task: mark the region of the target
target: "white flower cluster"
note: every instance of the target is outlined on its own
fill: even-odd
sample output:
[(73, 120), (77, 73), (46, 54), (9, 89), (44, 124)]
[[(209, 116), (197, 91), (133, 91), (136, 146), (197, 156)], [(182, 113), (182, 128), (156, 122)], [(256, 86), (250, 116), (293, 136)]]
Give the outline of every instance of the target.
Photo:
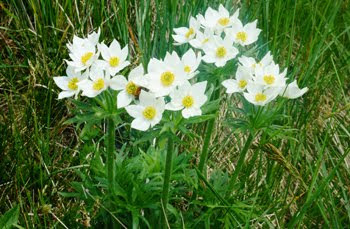
[[(164, 110), (176, 111), (181, 110), (184, 118), (196, 116), (202, 113), (200, 108), (207, 100), (205, 93), (207, 81), (192, 84), (188, 81), (198, 74), (197, 69), (201, 61), (201, 54), (196, 54), (191, 48), (180, 58), (176, 52), (168, 53), (162, 61), (152, 57), (148, 65), (148, 71), (146, 74), (141, 64), (129, 72), (128, 79), (122, 75), (117, 74), (123, 69), (131, 63), (127, 61), (128, 53), (128, 47), (121, 48), (119, 43), (114, 39), (109, 47), (103, 43), (99, 43), (100, 29), (97, 33), (92, 33), (86, 38), (81, 38), (74, 36), (72, 44), (68, 44), (69, 54), (71, 60), (67, 61), (67, 76), (54, 77), (54, 80), (58, 87), (63, 90), (58, 97), (60, 99), (77, 95), (82, 91), (81, 96), (94, 97), (109, 88), (120, 91), (117, 96), (117, 108), (125, 108), (129, 115), (134, 118), (131, 127), (140, 130), (144, 131), (160, 122), (163, 114)], [(165, 105), (165, 98), (167, 96), (172, 100)]]
[[(91, 33), (87, 38), (80, 38), (74, 35), (73, 42), (68, 44), (70, 60), (66, 60), (67, 64), (67, 76), (54, 77), (55, 84), (63, 90), (59, 95), (59, 99), (78, 95), (82, 90), (82, 96), (95, 97), (108, 88), (119, 91), (117, 98), (117, 107), (125, 109), (134, 119), (130, 127), (144, 131), (160, 122), (164, 110), (181, 111), (184, 118), (201, 115), (201, 107), (207, 100), (205, 93), (207, 81), (190, 84), (197, 81), (193, 78), (199, 73), (197, 69), (202, 59), (207, 63), (213, 63), (216, 67), (221, 67), (239, 54), (239, 48), (253, 43), (257, 40), (261, 30), (256, 27), (257, 21), (252, 22), (245, 25), (238, 19), (239, 9), (232, 15), (220, 4), (218, 11), (209, 7), (206, 11), (204, 16), (200, 14), (190, 18), (189, 27), (175, 28), (173, 37), (177, 45), (188, 43), (198, 51), (196, 52), (190, 49), (180, 58), (176, 52), (166, 53), (164, 60), (152, 58), (148, 64), (146, 73), (141, 65), (131, 70), (127, 78), (117, 74), (131, 63), (127, 61), (128, 55), (128, 46), (123, 47), (114, 39), (108, 47), (104, 42), (99, 43), (100, 31)], [(242, 92), (248, 101), (257, 105), (264, 105), (273, 100), (278, 95), (282, 95), (288, 98), (296, 98), (304, 94), (308, 89), (299, 89), (295, 81), (286, 86), (286, 69), (281, 73), (278, 65), (273, 62), (272, 56), (268, 53), (259, 63), (254, 58), (242, 56), (240, 57), (235, 79), (226, 80), (222, 83), (227, 89), (227, 93)], [(165, 97), (171, 98), (170, 102), (165, 105)]]
[[(243, 25), (239, 18), (239, 9), (232, 16), (221, 4), (217, 11), (209, 7), (206, 11), (204, 16), (199, 14), (195, 17), (190, 18), (189, 27), (183, 27), (174, 29), (175, 34), (173, 37), (177, 45), (188, 43), (194, 48), (202, 50), (204, 53), (203, 60), (207, 63), (213, 63), (218, 67), (224, 66), (228, 60), (235, 58), (239, 53), (238, 49), (242, 46), (246, 46), (256, 42), (261, 30), (256, 27), (257, 19), (253, 22)], [(279, 95), (291, 99), (298, 98), (308, 91), (308, 88), (299, 89), (295, 80), (291, 84), (286, 84), (286, 69), (281, 73), (278, 65), (274, 62), (269, 51), (262, 60), (258, 62), (253, 58), (242, 56), (240, 57), (235, 79), (229, 79), (222, 82), (222, 85), (227, 89), (226, 92), (230, 94), (237, 92), (241, 92), (248, 101), (253, 104), (262, 106), (273, 100)]]

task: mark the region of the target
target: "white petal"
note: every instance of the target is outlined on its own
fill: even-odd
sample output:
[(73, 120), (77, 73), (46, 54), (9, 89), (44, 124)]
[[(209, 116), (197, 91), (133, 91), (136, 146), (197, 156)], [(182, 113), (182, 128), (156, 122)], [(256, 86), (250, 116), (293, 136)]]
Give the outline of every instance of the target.
[(61, 99), (73, 96), (75, 93), (74, 91), (63, 91), (59, 93), (58, 98), (59, 99)]
[(63, 90), (69, 90), (68, 86), (69, 78), (64, 76), (62, 77), (53, 77), (54, 81), (59, 88)]
[(137, 119), (138, 118), (142, 118), (142, 112), (144, 108), (143, 106), (137, 105), (130, 105), (125, 108), (128, 114), (132, 117)]
[(128, 106), (131, 102), (133, 98), (133, 96), (129, 94), (124, 90), (120, 91), (117, 97), (117, 107), (120, 108)]
[(145, 120), (140, 118), (137, 118), (133, 120), (131, 124), (131, 128), (132, 128), (142, 131), (146, 131), (150, 126), (150, 122), (149, 122)]

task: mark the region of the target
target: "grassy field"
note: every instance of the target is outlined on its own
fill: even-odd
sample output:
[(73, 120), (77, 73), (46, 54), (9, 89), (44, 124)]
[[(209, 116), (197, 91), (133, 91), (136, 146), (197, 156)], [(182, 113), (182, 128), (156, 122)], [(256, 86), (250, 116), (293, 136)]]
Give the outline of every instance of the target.
[[(62, 60), (68, 58), (68, 51), (65, 45), (76, 34), (83, 36), (101, 26), (101, 38), (109, 43), (114, 37), (123, 45), (129, 45), (131, 65), (146, 64), (151, 57), (164, 57), (166, 51), (176, 50), (181, 53), (185, 51), (184, 47), (173, 47), (170, 32), (175, 27), (186, 25), (190, 14), (204, 13), (208, 6), (215, 8), (222, 2), (232, 12), (240, 6), (242, 22), (258, 19), (258, 27), (263, 30), (258, 43), (261, 55), (270, 49), (276, 62), (287, 68), (289, 77), (297, 79), (300, 86), (309, 88), (309, 92), (300, 99), (287, 102), (283, 108), (283, 130), (276, 130), (279, 137), (264, 139), (264, 135), (255, 141), (236, 180), (234, 196), (219, 202), (216, 197), (226, 193), (221, 188), (236, 166), (246, 135), (229, 127), (229, 117), (236, 116), (236, 111), (231, 109), (238, 101), (233, 97), (223, 97), (211, 141), (207, 168), (208, 184), (200, 182), (197, 195), (184, 195), (171, 200), (173, 217), (169, 218), (171, 227), (202, 228), (242, 227), (261, 228), (348, 228), (350, 224), (350, 77), (350, 0), (272, 0), (268, 1), (248, 0), (237, 1), (153, 0), (148, 1), (132, 0), (109, 1), (89, 0), (82, 1), (74, 0), (41, 1), (5, 0), (0, 3), (0, 215), (19, 205), (18, 228), (80, 228), (90, 225), (95, 228), (119, 228), (115, 220), (121, 220), (127, 227), (146, 228), (148, 224), (134, 216), (141, 213), (134, 209), (144, 209), (137, 202), (129, 201), (114, 205), (105, 205), (98, 200), (74, 195), (77, 182), (88, 182), (90, 178), (81, 174), (90, 174), (90, 168), (96, 166), (93, 154), (99, 146), (101, 139), (97, 136), (104, 128), (78, 126), (64, 122), (73, 116), (75, 105), (69, 100), (57, 100), (58, 89), (51, 77), (64, 74), (66, 63)], [(197, 164), (204, 137), (192, 139), (182, 136), (185, 145), (177, 150), (189, 152), (188, 156), (183, 156), (178, 160), (187, 160), (191, 168)], [(135, 142), (137, 138), (125, 134), (122, 127), (117, 130), (117, 147), (121, 148), (125, 141)], [(142, 163), (135, 149), (130, 146), (127, 156), (131, 166), (125, 166), (125, 171), (136, 163)], [(205, 124), (197, 124), (192, 127), (197, 134), (202, 135)], [(128, 173), (117, 172), (121, 182), (128, 177)], [(146, 164), (143, 169), (156, 170), (155, 165)], [(156, 225), (151, 216), (146, 219), (152, 225)], [(148, 162), (160, 157), (153, 153)], [(144, 192), (140, 186), (137, 196)]]

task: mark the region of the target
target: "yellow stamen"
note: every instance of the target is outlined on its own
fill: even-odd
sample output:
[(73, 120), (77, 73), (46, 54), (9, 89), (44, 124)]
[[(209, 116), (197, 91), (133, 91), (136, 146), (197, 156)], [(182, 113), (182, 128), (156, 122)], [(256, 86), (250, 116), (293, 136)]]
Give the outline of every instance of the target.
[(126, 86), (126, 90), (128, 94), (136, 96), (137, 95), (138, 87), (135, 83), (131, 82), (129, 82)]
[(204, 44), (208, 42), (209, 40), (209, 38), (205, 38), (202, 42), (202, 44)]
[(97, 80), (93, 83), (93, 89), (97, 91), (102, 90), (104, 88), (105, 84), (104, 80), (101, 78)]
[(188, 95), (189, 96), (185, 96), (182, 101), (182, 103), (185, 108), (189, 108), (193, 106), (194, 102), (194, 101), (193, 97)]
[(87, 63), (91, 58), (93, 55), (93, 53), (92, 52), (89, 52), (85, 53), (81, 58), (81, 62), (84, 64), (82, 65), (87, 65)]
[(225, 17), (221, 18), (218, 20), (218, 23), (222, 26), (227, 26), (228, 25), (230, 21), (229, 18)]
[(184, 71), (187, 73), (190, 73), (191, 71), (191, 67), (187, 65), (184, 67)]
[(266, 75), (263, 77), (263, 81), (264, 80), (266, 84), (270, 85), (274, 83), (275, 81), (275, 77), (272, 75)]
[(216, 51), (216, 55), (218, 58), (222, 58), (226, 56), (227, 52), (226, 48), (222, 46), (220, 47), (218, 47)]
[(189, 29), (185, 35), (185, 36), (188, 40), (189, 39), (191, 35), (192, 36), (195, 32), (193, 28), (189, 28)]
[(68, 83), (68, 88), (71, 90), (77, 90), (78, 88), (78, 87), (77, 83), (79, 82), (78, 78), (74, 77), (73, 79), (72, 77)]
[(110, 66), (113, 67), (117, 67), (119, 64), (119, 58), (117, 57), (111, 57), (109, 61)]
[(156, 115), (156, 109), (152, 106), (147, 106), (143, 111), (142, 113), (145, 118), (149, 120), (152, 120)]
[(257, 93), (255, 96), (255, 101), (258, 102), (264, 102), (267, 98), (265, 94), (261, 93)]
[(240, 33), (239, 31), (236, 35), (236, 39), (241, 41), (244, 42), (247, 40), (248, 36), (246, 32), (242, 31)]
[(165, 87), (171, 86), (174, 81), (175, 77), (175, 76), (172, 72), (168, 71), (164, 72), (163, 72), (161, 76), (161, 79), (160, 79), (163, 86), (167, 86)]
[(247, 84), (248, 84), (246, 80), (240, 80), (238, 84), (241, 89), (245, 88)]

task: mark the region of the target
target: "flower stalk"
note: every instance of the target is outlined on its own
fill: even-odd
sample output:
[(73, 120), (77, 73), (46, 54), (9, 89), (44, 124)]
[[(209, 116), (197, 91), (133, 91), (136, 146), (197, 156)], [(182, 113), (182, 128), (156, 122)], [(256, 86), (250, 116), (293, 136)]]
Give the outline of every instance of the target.
[(114, 186), (114, 166), (113, 159), (114, 161), (115, 143), (115, 125), (114, 121), (112, 117), (109, 117), (107, 120), (107, 148), (106, 146), (107, 152), (107, 172), (108, 186), (110, 191), (112, 191)]
[(243, 149), (240, 154), (239, 161), (238, 159), (237, 165), (235, 169), (229, 182), (229, 186), (228, 190), (232, 190), (234, 186), (236, 180), (240, 171), (242, 170), (243, 166), (244, 160), (249, 149), (255, 137), (255, 134), (250, 132), (247, 139)]
[[(209, 120), (207, 125), (205, 137), (202, 150), (200, 157), (199, 165), (198, 166), (198, 170), (202, 173), (203, 173), (204, 165), (205, 167), (209, 151), (209, 145), (214, 127), (215, 122), (215, 118), (210, 120)], [(220, 94), (220, 89), (217, 89), (214, 94), (213, 99), (214, 100), (218, 99)], [(206, 175), (203, 176), (206, 177)]]
[(168, 202), (169, 190), (170, 181), (172, 166), (172, 161), (174, 148), (174, 144), (172, 136), (169, 136), (168, 138), (167, 151), (165, 168), (164, 179), (162, 196), (162, 200), (165, 210)]

